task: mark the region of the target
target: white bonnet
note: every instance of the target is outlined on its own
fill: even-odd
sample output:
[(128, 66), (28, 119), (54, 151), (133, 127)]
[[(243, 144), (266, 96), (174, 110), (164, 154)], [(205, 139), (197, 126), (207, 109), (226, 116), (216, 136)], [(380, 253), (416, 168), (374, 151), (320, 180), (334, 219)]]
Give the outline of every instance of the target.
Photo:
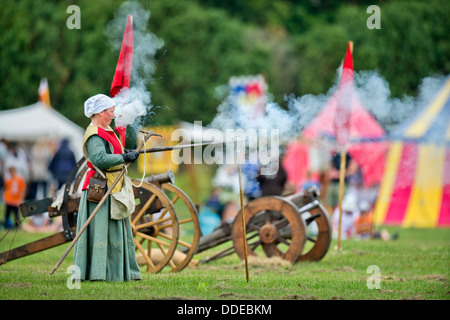
[(104, 110), (108, 109), (114, 106), (115, 106), (115, 102), (109, 97), (103, 94), (98, 94), (91, 97), (85, 101), (84, 106), (84, 110), (86, 117), (90, 118), (93, 115), (99, 113)]

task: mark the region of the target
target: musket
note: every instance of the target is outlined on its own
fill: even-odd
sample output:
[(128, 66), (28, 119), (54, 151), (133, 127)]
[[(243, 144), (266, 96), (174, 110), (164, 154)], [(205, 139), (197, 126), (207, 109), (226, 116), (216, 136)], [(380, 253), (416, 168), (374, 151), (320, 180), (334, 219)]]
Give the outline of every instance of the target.
[[(57, 263), (54, 268), (51, 272), (50, 275), (54, 273), (64, 260), (70, 251), (76, 243), (91, 221), (97, 213), (108, 197), (114, 188), (120, 180), (127, 170), (131, 163), (132, 162), (127, 162), (124, 166), (119, 174), (107, 191), (94, 210), (90, 215), (88, 219), (82, 227), (77, 233), (75, 238), (73, 239), (71, 243)], [(144, 139), (139, 146), (135, 151), (139, 153), (144, 146), (146, 141), (152, 136), (157, 136), (161, 137), (161, 135), (153, 133), (152, 131), (147, 132), (141, 131), (144, 135)]]
[(185, 148), (196, 147), (209, 145), (213, 145), (226, 144), (227, 142), (222, 141), (220, 142), (208, 142), (189, 144), (179, 144), (174, 146), (170, 146), (156, 147), (145, 149), (140, 151), (140, 153), (149, 153), (166, 151), (177, 150)]

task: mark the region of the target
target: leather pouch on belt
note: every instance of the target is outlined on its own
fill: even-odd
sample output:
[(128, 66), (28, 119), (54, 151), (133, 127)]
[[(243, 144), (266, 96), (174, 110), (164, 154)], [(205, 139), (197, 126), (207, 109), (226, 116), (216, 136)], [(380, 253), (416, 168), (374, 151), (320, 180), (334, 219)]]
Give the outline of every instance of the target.
[(93, 176), (92, 175), (89, 182), (89, 186), (87, 196), (87, 200), (91, 202), (100, 202), (103, 197), (106, 193), (107, 182), (106, 178), (103, 178), (100, 174), (96, 172)]

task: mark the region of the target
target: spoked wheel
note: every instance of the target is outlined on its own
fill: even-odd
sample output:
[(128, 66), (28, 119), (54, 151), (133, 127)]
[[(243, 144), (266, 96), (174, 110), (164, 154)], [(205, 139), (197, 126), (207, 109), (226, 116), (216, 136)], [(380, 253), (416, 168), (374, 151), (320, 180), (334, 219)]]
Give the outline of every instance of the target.
[(307, 242), (305, 248), (306, 252), (299, 257), (297, 261), (319, 261), (325, 256), (328, 251), (331, 242), (332, 232), (330, 220), (325, 208), (320, 203), (316, 207), (302, 214), (301, 216), (304, 220), (307, 227), (307, 236), (306, 238)]
[(144, 182), (141, 187), (135, 189), (135, 193), (140, 201), (131, 217), (131, 224), (136, 251), (140, 253), (147, 267), (147, 272), (152, 273), (156, 273), (160, 271), (168, 264), (169, 264), (178, 244), (179, 236), (179, 230), (178, 221), (173, 204), (163, 191), (152, 184)]
[(197, 210), (194, 204), (188, 196), (179, 188), (171, 183), (163, 183), (162, 187), (165, 193), (171, 201), (172, 204), (176, 209), (180, 231), (180, 238), (177, 243), (177, 248), (175, 253), (169, 264), (173, 272), (177, 272), (182, 270), (187, 266), (188, 266), (197, 250), (200, 236), (200, 227)]
[[(305, 225), (293, 203), (280, 197), (264, 197), (251, 201), (244, 209), (245, 220), (246, 228), (247, 250), (248, 256), (256, 256), (265, 254), (268, 257), (277, 256), (292, 263), (296, 261), (302, 252), (306, 239), (306, 230)], [(232, 237), (234, 246), (237, 253), (242, 260), (245, 257), (244, 248), (244, 243), (242, 235), (242, 219), (240, 211), (234, 220), (232, 228)]]

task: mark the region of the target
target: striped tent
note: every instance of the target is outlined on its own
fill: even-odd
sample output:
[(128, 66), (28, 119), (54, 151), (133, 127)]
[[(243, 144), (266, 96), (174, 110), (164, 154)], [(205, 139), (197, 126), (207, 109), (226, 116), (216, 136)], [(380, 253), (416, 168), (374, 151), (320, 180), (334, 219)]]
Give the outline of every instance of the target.
[(374, 211), (374, 220), (377, 225), (398, 225), (406, 227), (450, 227), (450, 77), (447, 77), (446, 82), (430, 103), (420, 110), (414, 117), (399, 128), (392, 136), (390, 149), (387, 156), (385, 170)]

